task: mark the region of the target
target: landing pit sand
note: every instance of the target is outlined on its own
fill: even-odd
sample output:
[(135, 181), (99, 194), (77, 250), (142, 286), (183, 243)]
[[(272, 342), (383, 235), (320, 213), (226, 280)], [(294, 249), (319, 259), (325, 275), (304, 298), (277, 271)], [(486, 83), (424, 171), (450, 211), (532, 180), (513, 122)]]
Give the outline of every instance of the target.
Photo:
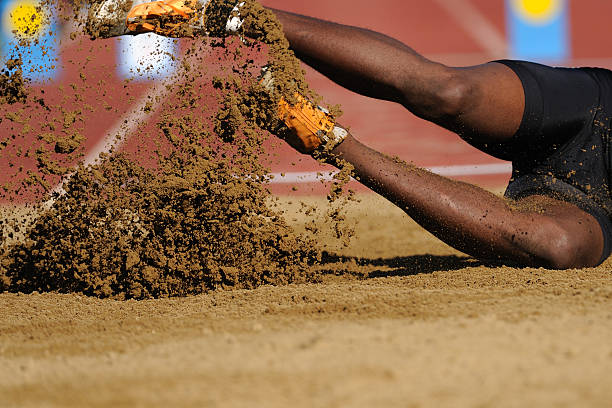
[[(597, 268), (565, 271), (486, 266), (445, 246), (410, 221), (401, 211), (373, 195), (364, 195), (348, 212), (349, 221), (360, 219), (351, 247), (332, 249), (320, 267), (324, 271), (322, 283), (259, 288), (254, 290), (218, 291), (198, 296), (140, 301), (115, 301), (77, 295), (0, 293), (0, 407), (136, 407), (140, 406), (233, 407), (259, 406), (274, 407), (424, 407), (609, 406), (612, 396), (612, 265), (610, 261)], [(287, 217), (298, 225), (300, 213)], [(317, 205), (323, 199), (305, 199)]]

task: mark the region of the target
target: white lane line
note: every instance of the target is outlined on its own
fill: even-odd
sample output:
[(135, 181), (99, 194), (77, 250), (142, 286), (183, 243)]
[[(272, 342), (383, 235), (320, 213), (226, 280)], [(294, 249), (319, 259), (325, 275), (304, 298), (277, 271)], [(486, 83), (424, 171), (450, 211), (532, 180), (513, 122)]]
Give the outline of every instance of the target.
[[(105, 135), (85, 156), (82, 163), (86, 166), (98, 164), (101, 161), (100, 154), (109, 154), (118, 149), (127, 141), (134, 131), (138, 128), (139, 124), (144, 123), (147, 118), (155, 114), (166, 100), (169, 95), (176, 88), (166, 85), (171, 84), (180, 84), (187, 79), (178, 71), (164, 80), (157, 80), (133, 106), (129, 111), (122, 115), (106, 133)], [(73, 174), (68, 174), (52, 191), (51, 198), (43, 204), (43, 208), (50, 208), (55, 201), (55, 194), (61, 195), (65, 194), (64, 186), (71, 178)], [(192, 66), (196, 66), (196, 63), (199, 58), (205, 58), (202, 54), (192, 53), (189, 57), (182, 56), (181, 60), (188, 58), (188, 63)], [(208, 52), (208, 47), (207, 50), (202, 52)]]
[(138, 102), (133, 105), (132, 109), (125, 114), (109, 129), (105, 135), (89, 152), (84, 158), (83, 163), (86, 166), (97, 164), (100, 160), (100, 155), (104, 153), (108, 154), (114, 150), (118, 149), (131, 135), (146, 118), (156, 113), (170, 92), (166, 87), (163, 82), (158, 82), (150, 87), (145, 94)]
[(493, 164), (469, 165), (440, 166), (428, 168), (432, 172), (440, 175), (449, 177), (458, 176), (488, 175), (510, 174), (512, 171), (512, 163), (495, 163)]
[[(166, 101), (168, 96), (177, 88), (168, 85), (168, 84), (181, 85), (186, 79), (181, 70), (177, 68), (177, 71), (166, 78), (154, 80), (155, 82), (130, 110), (121, 117), (107, 132), (103, 139), (97, 143), (85, 157), (83, 163), (86, 166), (96, 164), (100, 161), (100, 154), (104, 153), (108, 154), (119, 149), (138, 127), (141, 123), (145, 123), (147, 118), (153, 116)], [(186, 59), (189, 66), (196, 66), (197, 61), (206, 57), (206, 55), (196, 53), (192, 53), (189, 57), (181, 56), (181, 62)], [(207, 48), (203, 53), (208, 53), (210, 48)], [(181, 66), (180, 62), (177, 66)]]
[(499, 58), (506, 57), (508, 48), (505, 37), (491, 22), (486, 16), (482, 13), (468, 0), (435, 0), (437, 4), (447, 12), (466, 32), (475, 41), (494, 58)]
[[(512, 168), (511, 163), (496, 163), (494, 164), (468, 165), (438, 166), (432, 167), (426, 169), (436, 174), (448, 177), (487, 175), (510, 175)], [(333, 180), (333, 178), (337, 171), (331, 171), (317, 172), (313, 171), (311, 172), (296, 172), (272, 173), (270, 183), (273, 184), (302, 184)]]
[[(86, 166), (94, 165), (100, 163), (100, 154), (108, 154), (117, 149), (123, 144), (146, 118), (156, 112), (169, 94), (169, 90), (165, 87), (163, 83), (156, 83), (149, 88), (132, 109), (123, 115), (115, 123), (106, 133), (104, 137), (90, 149), (83, 159), (82, 164)], [(43, 204), (45, 208), (49, 208), (55, 201), (54, 194), (65, 195), (64, 185), (71, 179), (72, 174), (68, 174), (55, 187), (52, 191), (52, 198)]]

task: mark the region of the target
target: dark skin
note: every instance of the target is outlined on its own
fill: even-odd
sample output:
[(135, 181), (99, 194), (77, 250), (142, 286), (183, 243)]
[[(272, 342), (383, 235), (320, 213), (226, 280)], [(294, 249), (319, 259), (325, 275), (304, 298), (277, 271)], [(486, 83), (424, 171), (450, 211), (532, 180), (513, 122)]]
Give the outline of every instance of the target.
[[(486, 152), (486, 144), (508, 142), (516, 132), (521, 122), (525, 104), (523, 88), (519, 78), (505, 65), (494, 63), (464, 68), (454, 68), (430, 61), (403, 44), (382, 34), (359, 28), (332, 23), (279, 10), (273, 10), (283, 25), (285, 34), (293, 50), (300, 59), (337, 83), (359, 94), (399, 103), (416, 115), (451, 130), (473, 145)], [(603, 249), (603, 233), (595, 218), (572, 204), (542, 196), (530, 196), (517, 202), (510, 202), (473, 185), (452, 180), (395, 160), (369, 148), (350, 135), (331, 152), (355, 167), (354, 175), (363, 184), (396, 204), (423, 227), (451, 246), (480, 259), (497, 259), (527, 266), (542, 266), (562, 269), (595, 266), (600, 260)]]

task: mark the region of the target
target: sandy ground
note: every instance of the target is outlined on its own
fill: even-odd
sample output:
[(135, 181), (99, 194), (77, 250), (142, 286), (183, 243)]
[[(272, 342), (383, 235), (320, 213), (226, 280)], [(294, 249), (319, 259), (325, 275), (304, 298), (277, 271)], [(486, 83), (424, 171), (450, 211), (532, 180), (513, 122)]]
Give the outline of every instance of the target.
[(222, 407), (418, 407), (422, 406), (461, 407), (577, 406), (610, 407), (612, 401), (612, 261), (596, 269), (557, 271), (488, 267), (462, 256), (418, 228), (396, 208), (370, 195), (349, 211), (351, 219), (359, 219), (357, 238), (350, 247), (337, 252), (346, 259), (328, 258), (321, 267), (328, 272), (321, 284), (264, 287), (251, 291), (222, 291), (191, 298), (119, 302), (73, 295), (0, 293), (0, 407), (167, 406)]

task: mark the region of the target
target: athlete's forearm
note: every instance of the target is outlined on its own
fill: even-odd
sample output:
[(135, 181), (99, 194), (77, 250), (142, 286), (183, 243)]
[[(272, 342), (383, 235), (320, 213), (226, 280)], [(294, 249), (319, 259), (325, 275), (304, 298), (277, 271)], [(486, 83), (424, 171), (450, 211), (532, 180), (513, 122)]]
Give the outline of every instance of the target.
[[(300, 59), (341, 85), (356, 92), (372, 97), (404, 103), (408, 93), (412, 92), (418, 96), (420, 105), (427, 105), (427, 90), (438, 83), (442, 84), (449, 73), (448, 68), (428, 60), (404, 44), (385, 35), (366, 29), (343, 25), (273, 9), (282, 24), (285, 35), (289, 41), (292, 49)], [(433, 100), (428, 104), (435, 104)]]
[(418, 223), (430, 232), (446, 243), (466, 253), (481, 259), (499, 259), (508, 260), (528, 265), (550, 265), (548, 258), (549, 245), (557, 227), (547, 217), (534, 211), (521, 211), (511, 208), (505, 200), (476, 186), (448, 179), (419, 168), (405, 164), (371, 149), (349, 136), (344, 142), (335, 148), (334, 153), (355, 167), (355, 177), (362, 183), (391, 201), (402, 209)]

